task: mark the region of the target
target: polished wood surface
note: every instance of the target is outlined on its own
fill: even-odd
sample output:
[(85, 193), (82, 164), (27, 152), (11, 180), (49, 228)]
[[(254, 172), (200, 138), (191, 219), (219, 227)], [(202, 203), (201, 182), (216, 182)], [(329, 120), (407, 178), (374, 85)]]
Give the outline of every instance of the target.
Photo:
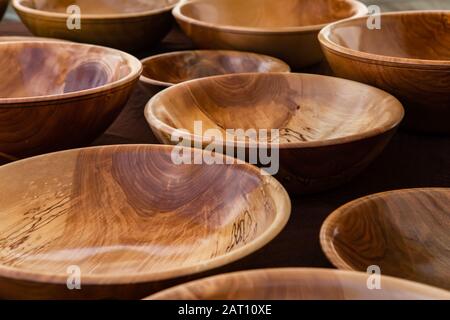
[(5, 12), (9, 3), (9, 0), (0, 0), (0, 20), (2, 19)]
[(262, 72), (289, 72), (290, 68), (287, 64), (278, 59), (263, 55), (245, 52), (218, 50), (197, 50), (193, 51), (184, 51), (168, 53), (152, 56), (141, 61), (143, 65), (143, 72), (140, 79), (143, 86), (151, 93), (155, 93), (156, 90), (161, 89), (186, 81), (210, 76), (237, 73)]
[[(153, 46), (166, 36), (172, 27), (173, 19), (170, 11), (178, 0), (154, 0), (148, 1), (136, 0), (128, 1), (108, 0), (96, 1), (84, 0), (70, 1), (46, 0), (37, 2), (30, 0), (13, 0), (13, 6), (24, 23), (34, 35), (43, 37), (58, 38), (79, 42), (97, 44), (129, 51), (138, 51)], [(69, 15), (66, 11), (69, 5), (78, 5), (81, 10), (81, 30), (71, 30), (66, 26)]]
[(368, 275), (364, 273), (322, 269), (282, 268), (280, 269), (268, 269), (247, 271), (216, 276), (184, 284), (158, 293), (148, 298), (150, 300), (410, 300), (435, 299), (450, 300), (450, 292), (429, 286), (385, 276), (381, 277), (381, 290), (370, 290), (367, 285)]
[(450, 189), (408, 189), (388, 192), (369, 196), (352, 202), (336, 210), (324, 223), (321, 233), (321, 241), (324, 252), (336, 267), (343, 269), (366, 271), (369, 266), (376, 265), (380, 266), (382, 274), (394, 276), (428, 284), (450, 290)]
[(337, 23), (327, 27), (322, 30), (319, 37), (328, 61), (337, 76), (373, 85), (391, 93), (402, 101), (406, 109), (405, 125), (409, 128), (415, 130), (436, 133), (450, 133), (450, 127), (448, 121), (450, 114), (450, 11), (417, 11), (413, 12), (389, 13), (380, 16), (382, 25), (380, 30), (371, 30), (367, 28), (367, 19), (361, 18)]
[(14, 158), (19, 158), (55, 150), (78, 146), (89, 143), (105, 131), (115, 119), (126, 103), (142, 69), (141, 63), (134, 57), (116, 50), (88, 45), (48, 41), (34, 41), (30, 42), (0, 42), (0, 77), (9, 81), (0, 82), (0, 152)]
[[(177, 143), (171, 138), (176, 134), (194, 146), (195, 141), (204, 147), (213, 144), (225, 150), (224, 146), (236, 143), (250, 150), (253, 139), (229, 134), (226, 129), (279, 129), (279, 137), (257, 137), (259, 143), (266, 143), (270, 147), (280, 148), (280, 172), (278, 176), (291, 193), (307, 193), (320, 191), (340, 184), (348, 180), (364, 169), (385, 147), (403, 116), (403, 108), (395, 98), (378, 89), (354, 82), (336, 78), (304, 74), (275, 73), (230, 75), (195, 80), (170, 88), (152, 98), (146, 108), (145, 115), (155, 135), (166, 144)], [(222, 134), (222, 138), (202, 136), (208, 129), (215, 129)], [(195, 133), (195, 121), (202, 121), (203, 132)]]
[[(206, 271), (241, 258), (260, 248), (275, 237), (287, 222), (290, 211), (290, 201), (286, 192), (276, 180), (269, 176), (263, 176), (258, 168), (248, 165), (204, 165), (174, 164), (171, 157), (173, 148), (169, 146), (135, 145), (89, 148), (61, 152), (28, 159), (0, 167), (1, 183), (0, 220), (0, 296), (4, 298), (43, 296), (55, 298), (76, 295), (88, 298), (112, 297), (108, 287), (133, 284), (148, 285), (148, 295), (165, 280)], [(80, 268), (82, 291), (70, 292), (65, 288), (67, 277), (66, 269), (74, 264)], [(125, 290), (117, 298), (141, 298), (139, 291)], [(102, 295), (89, 296), (90, 286), (104, 286)], [(36, 282), (35, 291), (27, 289), (19, 280)], [(62, 289), (55, 291), (46, 287), (45, 283), (59, 284)]]
[(175, 8), (173, 13), (182, 29), (199, 47), (207, 49), (231, 49), (261, 53), (280, 58), (294, 68), (304, 67), (321, 61), (323, 57), (317, 37), (319, 30), (328, 23), (354, 16), (360, 16), (367, 13), (367, 8), (362, 3), (352, 0), (287, 0), (283, 1), (275, 0), (194, 0), (179, 3)]
[(32, 42), (41, 41), (66, 41), (64, 40), (57, 39), (51, 38), (45, 38), (29, 36), (0, 36), (0, 42), (10, 42), (29, 41), (34, 41)]

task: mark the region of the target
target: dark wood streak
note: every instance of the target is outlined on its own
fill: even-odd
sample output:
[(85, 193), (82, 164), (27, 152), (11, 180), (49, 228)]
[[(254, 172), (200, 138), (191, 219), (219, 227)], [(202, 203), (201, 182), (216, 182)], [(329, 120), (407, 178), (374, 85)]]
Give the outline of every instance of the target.
[(239, 245), (247, 243), (247, 241), (252, 235), (256, 233), (258, 226), (257, 222), (253, 219), (249, 211), (247, 209), (243, 215), (243, 216), (233, 223), (231, 234), (230, 244), (226, 247), (226, 252), (230, 252), (233, 248)]

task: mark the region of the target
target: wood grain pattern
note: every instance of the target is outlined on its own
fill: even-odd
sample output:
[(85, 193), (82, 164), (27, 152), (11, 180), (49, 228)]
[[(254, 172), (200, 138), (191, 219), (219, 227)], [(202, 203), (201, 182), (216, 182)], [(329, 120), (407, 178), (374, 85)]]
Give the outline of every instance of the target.
[[(59, 38), (79, 42), (97, 44), (129, 51), (137, 51), (151, 47), (160, 41), (171, 29), (173, 22), (171, 10), (178, 0), (153, 0), (149, 1), (135, 0), (120, 1), (116, 0), (103, 0), (99, 1), (81, 0), (70, 1), (50, 0), (37, 1), (31, 0), (13, 0), (13, 6), (23, 22), (34, 35), (53, 38)], [(81, 30), (70, 30), (66, 27), (69, 16), (66, 12), (69, 5), (78, 5), (81, 10)]]
[(321, 241), (324, 252), (334, 265), (339, 268), (364, 271), (371, 265), (379, 265), (383, 274), (394, 276), (428, 284), (450, 290), (450, 189), (438, 189), (413, 189), (393, 191), (369, 196), (352, 202), (336, 210), (324, 223), (321, 233)]
[(435, 299), (450, 300), (450, 292), (421, 284), (385, 276), (381, 278), (382, 290), (371, 290), (367, 288), (367, 274), (356, 272), (341, 271), (326, 269), (291, 268), (287, 269), (281, 269), (268, 269), (248, 271), (226, 274), (195, 281), (166, 290), (149, 297), (150, 300), (398, 300)]
[(337, 76), (373, 85), (391, 93), (402, 101), (406, 109), (405, 127), (422, 132), (441, 133), (450, 133), (450, 127), (448, 121), (450, 117), (450, 11), (416, 11), (414, 12), (391, 13), (381, 15), (381, 30), (369, 30), (366, 25), (366, 19), (360, 18), (334, 24), (323, 29), (319, 36), (323, 48), (328, 61)]
[(192, 0), (194, 1), (181, 2), (175, 8), (173, 13), (182, 29), (199, 47), (207, 49), (228, 49), (255, 52), (277, 57), (288, 63), (291, 67), (296, 69), (320, 62), (323, 57), (317, 37), (318, 31), (328, 23), (353, 16), (360, 16), (367, 13), (367, 8), (362, 3), (352, 0), (249, 0), (245, 1), (237, 0)]
[(0, 0), (0, 20), (2, 19), (5, 13), (9, 3), (9, 0)]
[[(290, 202), (286, 192), (275, 179), (261, 175), (257, 168), (249, 165), (175, 165), (171, 158), (172, 146), (132, 145), (80, 149), (40, 156), (0, 167), (1, 182), (0, 220), (0, 296), (6, 298), (42, 297), (57, 298), (73, 297), (96, 298), (140, 298), (153, 292), (154, 288), (178, 277), (191, 275), (218, 267), (238, 259), (260, 248), (278, 234), (287, 222), (290, 211)], [(80, 266), (82, 290), (77, 293), (66, 289), (66, 269), (72, 265)], [(117, 290), (121, 285), (130, 286), (134, 285), (148, 288), (144, 296), (140, 290)], [(34, 290), (28, 291), (20, 280), (35, 282)], [(58, 285), (59, 289), (46, 286), (48, 284)], [(10, 279), (16, 279), (15, 287)]]
[(33, 41), (31, 42), (5, 42), (0, 44), (0, 77), (9, 81), (0, 82), (0, 152), (17, 158), (82, 145), (90, 142), (105, 130), (115, 119), (127, 101), (142, 69), (140, 62), (134, 57), (116, 50), (86, 45), (49, 41)]
[(149, 57), (141, 61), (143, 65), (143, 72), (140, 79), (142, 85), (147, 89), (149, 93), (155, 93), (155, 91), (186, 81), (210, 76), (237, 73), (260, 72), (289, 72), (290, 68), (287, 64), (278, 59), (267, 56), (245, 52), (220, 50), (198, 50), (194, 51), (186, 51), (172, 52)]
[[(269, 147), (274, 146), (280, 148), (280, 178), (284, 185), (293, 193), (307, 193), (321, 191), (343, 183), (364, 169), (385, 147), (403, 116), (403, 108), (395, 98), (378, 89), (354, 82), (336, 78), (304, 74), (289, 74), (277, 73), (261, 74), (254, 73), (221, 76), (195, 80), (169, 88), (152, 98), (146, 108), (145, 115), (154, 133), (163, 143), (170, 144), (176, 143), (171, 138), (175, 133), (193, 145), (195, 140), (205, 147), (210, 144), (224, 146), (232, 143), (250, 149), (251, 140), (227, 133), (226, 129), (280, 129), (280, 139), (270, 141), (260, 138), (258, 142), (267, 142)], [(222, 139), (214, 140), (205, 136), (194, 136), (194, 121), (202, 121), (203, 133), (209, 129), (215, 129), (222, 133)], [(188, 130), (183, 133), (180, 129)]]

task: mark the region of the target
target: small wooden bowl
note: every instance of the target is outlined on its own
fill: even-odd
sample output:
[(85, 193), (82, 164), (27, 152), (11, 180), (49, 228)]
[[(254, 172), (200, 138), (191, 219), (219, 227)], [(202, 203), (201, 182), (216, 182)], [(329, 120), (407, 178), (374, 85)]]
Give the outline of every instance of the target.
[(239, 272), (215, 276), (181, 285), (158, 293), (149, 297), (150, 300), (404, 300), (435, 299), (450, 300), (450, 293), (444, 290), (408, 281), (385, 276), (381, 276), (381, 290), (370, 290), (367, 285), (368, 275), (364, 273), (323, 269), (291, 268), (289, 269), (269, 269)]
[(290, 67), (285, 63), (278, 59), (263, 55), (245, 52), (233, 51), (200, 50), (198, 51), (184, 51), (167, 53), (153, 56), (145, 59), (141, 61), (143, 65), (143, 72), (140, 79), (142, 85), (150, 93), (154, 93), (163, 89), (179, 83), (194, 79), (218, 75), (237, 73), (262, 72), (290, 72)]
[[(0, 298), (142, 298), (159, 290), (193, 279), (213, 273), (213, 269), (225, 265), (250, 254), (264, 246), (280, 232), (289, 219), (290, 201), (285, 189), (273, 178), (262, 174), (258, 168), (247, 164), (235, 165), (203, 165), (175, 164), (172, 159), (174, 147), (153, 145), (123, 145), (72, 150), (31, 158), (0, 167), (0, 222)], [(82, 290), (68, 290), (66, 282), (79, 273)], [(201, 156), (202, 150), (184, 149)]]
[(0, 83), (0, 152), (14, 158), (21, 158), (51, 151), (65, 149), (88, 144), (110, 126), (125, 105), (142, 70), (142, 65), (136, 58), (117, 50), (96, 46), (57, 41), (37, 41), (25, 42), (0, 42), (0, 78), (9, 79)]
[[(151, 0), (146, 2), (137, 0), (116, 1), (108, 0), (43, 0), (39, 1), (25, 0), (13, 0), (13, 5), (23, 22), (34, 35), (43, 37), (58, 38), (79, 42), (96, 44), (115, 48), (127, 51), (137, 51), (151, 47), (164, 38), (173, 25), (172, 9), (178, 0)], [(71, 14), (67, 13), (68, 7), (76, 4), (81, 10), (81, 29), (69, 29), (67, 23), (71, 21)]]
[(7, 9), (9, 2), (9, 0), (0, 0), (0, 20), (2, 19)]
[(277, 57), (288, 63), (292, 68), (296, 69), (320, 62), (323, 57), (317, 37), (318, 32), (327, 24), (341, 19), (364, 15), (368, 12), (366, 6), (355, 0), (256, 0), (193, 0), (179, 3), (174, 9), (173, 13), (177, 21), (186, 34), (201, 48), (210, 49), (228, 49), (255, 52)]
[(373, 85), (391, 93), (402, 101), (406, 109), (405, 126), (411, 129), (424, 132), (439, 133), (450, 133), (450, 11), (414, 11), (410, 12), (388, 13), (381, 15), (381, 30), (371, 30), (367, 28), (367, 18), (359, 18), (335, 23), (324, 28), (318, 36), (328, 61), (337, 76)]
[[(266, 148), (279, 150), (279, 172), (278, 177), (291, 193), (311, 193), (325, 190), (344, 183), (364, 169), (384, 148), (394, 133), (403, 116), (403, 108), (395, 98), (383, 91), (366, 85), (342, 79), (308, 74), (280, 73), (254, 73), (226, 75), (194, 80), (168, 88), (153, 97), (146, 106), (145, 115), (150, 126), (160, 141), (166, 144), (177, 144), (180, 140), (187, 145), (198, 147), (212, 146), (220, 153), (238, 146), (249, 154), (256, 147), (264, 149), (263, 141), (267, 144)], [(236, 134), (227, 134), (226, 129), (269, 129), (279, 130), (279, 139), (276, 135), (250, 140)], [(222, 136), (212, 137), (207, 135), (208, 129), (214, 129)], [(195, 129), (196, 121), (201, 121), (201, 128)]]
[(341, 269), (366, 271), (369, 266), (378, 265), (384, 274), (420, 282), (450, 290), (450, 253), (449, 249), (450, 241), (450, 189), (410, 189), (387, 192), (369, 196), (352, 202), (336, 210), (325, 222), (321, 231), (321, 244), (326, 255), (335, 266)]

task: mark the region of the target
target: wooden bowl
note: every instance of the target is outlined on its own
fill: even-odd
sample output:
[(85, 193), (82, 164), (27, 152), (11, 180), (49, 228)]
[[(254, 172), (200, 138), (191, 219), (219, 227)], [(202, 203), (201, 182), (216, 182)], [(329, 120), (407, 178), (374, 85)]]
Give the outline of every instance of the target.
[[(235, 148), (244, 149), (248, 155), (254, 148), (279, 150), (279, 168), (278, 177), (289, 191), (294, 194), (318, 192), (337, 186), (349, 180), (365, 168), (384, 148), (394, 133), (403, 116), (403, 108), (395, 98), (383, 91), (366, 85), (342, 79), (308, 74), (280, 73), (252, 73), (227, 75), (194, 80), (168, 88), (152, 98), (146, 107), (145, 115), (150, 126), (160, 141), (167, 144), (177, 144), (181, 139), (184, 144), (204, 148), (214, 145), (215, 151), (222, 152)], [(242, 135), (226, 133), (228, 129), (258, 130), (263, 129), (274, 129), (279, 131), (279, 137), (275, 135), (250, 140)], [(208, 129), (216, 129), (221, 136), (213, 137), (208, 135)], [(196, 121), (201, 121), (201, 128), (196, 130)]]
[(296, 69), (320, 62), (323, 57), (317, 37), (318, 31), (328, 23), (354, 16), (361, 16), (367, 13), (366, 5), (354, 0), (249, 0), (193, 0), (179, 3), (174, 9), (173, 13), (177, 21), (186, 34), (201, 48), (212, 49), (228, 49), (255, 52), (277, 57), (288, 63), (292, 68)]
[[(66, 151), (32, 158), (0, 167), (0, 222), (0, 298), (142, 298), (161, 289), (183, 282), (241, 258), (261, 248), (277, 235), (287, 222), (290, 212), (290, 201), (286, 192), (274, 178), (262, 175), (259, 169), (248, 164), (234, 165), (177, 165), (172, 160), (173, 147), (148, 145), (98, 147)], [(77, 266), (81, 275), (81, 290), (68, 290), (66, 283), (69, 276), (66, 270), (71, 266)], [(185, 149), (201, 156), (202, 150)]]
[[(96, 44), (116, 48), (127, 51), (138, 51), (153, 46), (162, 39), (170, 30), (173, 24), (173, 18), (170, 11), (178, 0), (151, 0), (147, 1), (133, 0), (120, 1), (114, 0), (43, 0), (39, 1), (27, 0), (13, 0), (13, 5), (23, 22), (34, 35), (45, 37), (58, 38), (79, 42)], [(68, 7), (75, 4), (81, 8), (81, 29), (69, 29), (67, 25), (73, 15), (67, 13)]]
[(437, 299), (450, 300), (450, 292), (432, 287), (408, 281), (385, 276), (381, 276), (381, 290), (369, 290), (367, 284), (368, 275), (364, 273), (323, 269), (291, 268), (289, 269), (268, 269), (240, 272), (220, 275), (184, 284), (158, 293), (148, 298), (154, 300), (381, 300)]
[(321, 244), (326, 255), (335, 266), (341, 269), (366, 271), (369, 265), (378, 265), (384, 274), (416, 281), (450, 290), (450, 253), (449, 249), (450, 241), (450, 189), (411, 189), (387, 192), (369, 196), (352, 202), (336, 210), (325, 222), (321, 231)]
[(371, 30), (367, 28), (367, 18), (360, 18), (339, 22), (326, 27), (321, 31), (319, 38), (328, 61), (337, 76), (373, 85), (391, 93), (402, 101), (406, 109), (405, 126), (410, 129), (424, 132), (439, 133), (450, 133), (450, 11), (415, 11), (411, 12), (389, 13), (381, 15), (381, 30)]
[(9, 0), (0, 0), (0, 20), (2, 19), (5, 13), (9, 3)]
[(0, 42), (0, 78), (9, 79), (0, 83), (0, 152), (15, 158), (20, 158), (56, 150), (65, 149), (88, 144), (110, 126), (125, 105), (142, 70), (141, 62), (130, 55), (113, 49), (67, 42), (43, 41), (22, 42)]
[(154, 93), (175, 84), (191, 80), (210, 76), (237, 73), (260, 72), (290, 72), (290, 67), (282, 61), (268, 56), (245, 52), (231, 51), (201, 50), (199, 51), (184, 51), (167, 53), (153, 56), (145, 59), (141, 61), (143, 65), (143, 72), (140, 79), (142, 85), (150, 93)]

